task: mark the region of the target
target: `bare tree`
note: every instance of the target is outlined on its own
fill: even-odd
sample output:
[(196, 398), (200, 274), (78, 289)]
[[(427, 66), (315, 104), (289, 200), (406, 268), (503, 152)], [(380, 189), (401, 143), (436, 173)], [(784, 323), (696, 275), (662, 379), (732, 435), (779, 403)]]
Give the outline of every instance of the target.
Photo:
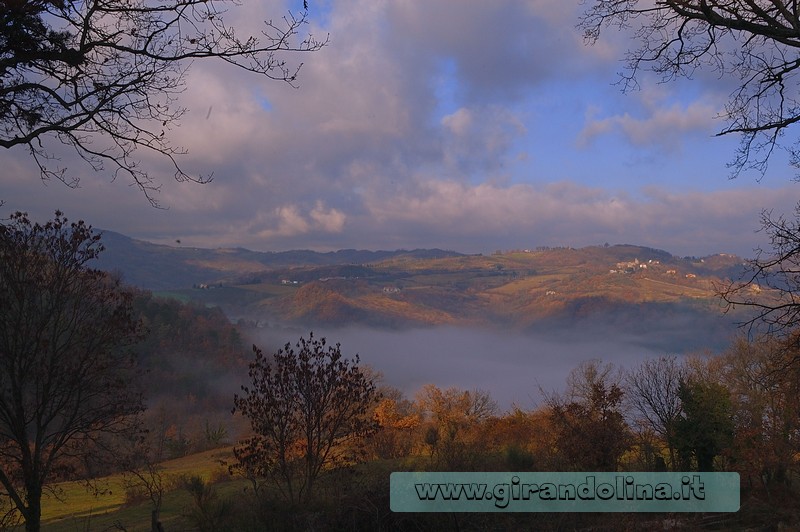
[(787, 349), (780, 340), (768, 336), (749, 341), (743, 338), (738, 338), (722, 357), (724, 382), (731, 392), (735, 436), (733, 446), (737, 462), (737, 469), (751, 486), (754, 480), (769, 492), (773, 486), (788, 486), (797, 474), (800, 463), (797, 458), (800, 449), (800, 366), (792, 361), (797, 355), (796, 347)]
[(20, 524), (21, 517), (12, 500), (5, 491), (0, 491), (0, 529), (12, 529)]
[(254, 435), (233, 449), (237, 463), (231, 468), (241, 472), (255, 481), (258, 477), (274, 479), (288, 501), (303, 502), (312, 498), (315, 481), (325, 467), (336, 467), (350, 464), (356, 459), (361, 440), (378, 429), (377, 423), (367, 415), (379, 399), (374, 382), (367, 378), (359, 366), (359, 356), (349, 360), (342, 358), (340, 345), (328, 345), (325, 339), (316, 340), (311, 333), (308, 340), (301, 337), (294, 350), (289, 342), (272, 356), (266, 356), (254, 345), (255, 359), (248, 370), (253, 386), (242, 386), (243, 395), (234, 397), (235, 408), (250, 420)]
[(613, 385), (620, 387), (623, 376), (622, 370), (611, 363), (604, 363), (599, 359), (591, 359), (580, 362), (577, 367), (571, 370), (566, 379), (566, 392), (567, 398), (571, 401), (588, 402), (598, 383), (602, 383), (606, 387)]
[(160, 513), (166, 486), (166, 481), (163, 471), (163, 467), (149, 460), (145, 460), (140, 464), (127, 466), (123, 480), (123, 485), (126, 491), (126, 498), (129, 493), (134, 498), (141, 496), (146, 496), (152, 504), (151, 517), (151, 532), (163, 531), (163, 527), (160, 521)]
[(782, 142), (787, 129), (800, 120), (800, 103), (797, 78), (800, 66), (797, 56), (800, 45), (800, 12), (796, 1), (665, 0), (654, 2), (650, 0), (589, 0), (581, 25), (589, 42), (594, 43), (599, 39), (602, 28), (610, 26), (632, 31), (639, 44), (627, 54), (628, 71), (623, 74), (622, 83), (625, 89), (637, 87), (637, 74), (643, 69), (653, 70), (664, 82), (680, 77), (690, 78), (698, 68), (712, 69), (722, 77), (731, 77), (739, 86), (730, 96), (722, 117), (728, 122), (718, 135), (735, 134), (741, 135), (741, 144), (731, 165), (734, 176), (746, 170), (766, 171), (769, 158), (776, 148), (783, 147), (790, 152), (794, 166), (800, 165), (800, 146), (796, 137), (789, 143)]
[(155, 205), (153, 194), (159, 187), (133, 156), (138, 147), (163, 155), (171, 162), (176, 180), (208, 181), (211, 176), (190, 176), (181, 169), (175, 157), (185, 151), (170, 144), (168, 132), (185, 112), (176, 99), (184, 89), (185, 74), (191, 60), (216, 58), (267, 78), (294, 84), (300, 66), (287, 63), (282, 54), (289, 52), (308, 52), (320, 49), (328, 40), (298, 34), (307, 21), (305, 12), (287, 15), (278, 21), (266, 21), (261, 36), (242, 36), (225, 21), (226, 10), (238, 7), (238, 0), (170, 0), (155, 2), (147, 0), (0, 0), (0, 147), (26, 147), (38, 165), (43, 179), (54, 178), (74, 187), (78, 182), (57, 161), (45, 142), (52, 139), (73, 148), (96, 171), (108, 165), (114, 175), (126, 174)]
[(675, 438), (676, 422), (681, 414), (681, 405), (679, 395), (680, 383), (686, 379), (687, 371), (675, 356), (646, 360), (636, 369), (626, 375), (627, 392), (626, 397), (629, 404), (638, 415), (637, 422), (661, 436), (666, 444), (669, 452), (671, 468), (677, 467), (676, 445)]
[(789, 340), (791, 345), (796, 345), (800, 338), (797, 334), (797, 328), (800, 323), (800, 204), (796, 207), (794, 220), (788, 220), (783, 216), (774, 217), (770, 211), (762, 212), (762, 229), (770, 237), (772, 251), (757, 250), (756, 258), (747, 261), (745, 273), (741, 277), (718, 288), (718, 292), (729, 310), (738, 306), (747, 308), (753, 311), (753, 315), (742, 324), (751, 332), (761, 329), (761, 333), (783, 337)]
[(133, 356), (124, 347), (138, 338), (138, 323), (132, 312), (132, 295), (120, 288), (119, 282), (100, 271), (89, 269), (86, 265), (103, 250), (98, 237), (84, 222), (70, 223), (57, 211), (55, 218), (44, 225), (34, 224), (22, 213), (13, 214), (8, 223), (0, 225), (0, 483), (25, 521), (27, 530), (40, 530), (42, 488), (52, 481), (64, 478), (79, 470), (84, 462), (106, 447), (104, 437), (130, 429), (131, 416), (143, 410), (141, 396), (131, 385), (135, 370)]

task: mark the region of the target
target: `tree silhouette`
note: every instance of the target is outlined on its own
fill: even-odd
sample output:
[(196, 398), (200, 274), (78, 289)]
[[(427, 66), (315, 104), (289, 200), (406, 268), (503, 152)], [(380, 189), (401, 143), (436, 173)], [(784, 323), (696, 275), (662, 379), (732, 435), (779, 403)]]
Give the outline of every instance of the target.
[(728, 122), (718, 135), (736, 134), (741, 136), (741, 143), (731, 164), (735, 176), (745, 170), (766, 171), (769, 158), (778, 146), (785, 148), (790, 152), (794, 166), (800, 165), (800, 146), (796, 137), (789, 143), (783, 142), (789, 127), (800, 121), (800, 100), (797, 96), (800, 64), (796, 59), (800, 45), (800, 27), (797, 3), (788, 1), (670, 0), (655, 2), (640, 0), (591, 0), (581, 22), (587, 40), (592, 43), (598, 41), (602, 29), (609, 26), (632, 31), (639, 45), (627, 53), (628, 71), (621, 76), (624, 89), (638, 87), (637, 74), (643, 69), (651, 69), (665, 82), (681, 77), (691, 78), (697, 69), (709, 69), (740, 84), (730, 96), (722, 116)]
[(568, 390), (564, 398), (552, 393), (547, 398), (551, 423), (557, 435), (556, 444), (568, 468), (578, 471), (616, 471), (622, 456), (632, 443), (630, 430), (624, 418), (622, 407), (624, 391), (618, 383), (616, 372), (611, 364), (603, 364), (598, 360), (590, 360), (573, 369), (568, 377)]
[(651, 430), (662, 438), (666, 444), (670, 458), (670, 466), (675, 470), (677, 463), (675, 433), (677, 421), (681, 414), (681, 404), (679, 394), (680, 383), (685, 379), (687, 370), (675, 356), (647, 360), (641, 363), (636, 369), (629, 372), (626, 379), (628, 403), (638, 417), (637, 422), (642, 428)]
[(770, 238), (772, 248), (769, 252), (758, 248), (755, 259), (746, 260), (744, 273), (737, 279), (720, 286), (717, 290), (729, 310), (739, 307), (744, 307), (753, 311), (753, 316), (741, 324), (750, 331), (757, 330), (766, 334), (783, 338), (795, 347), (800, 343), (797, 328), (800, 323), (800, 301), (797, 296), (800, 292), (800, 203), (795, 209), (795, 216), (793, 220), (780, 215), (776, 217), (769, 211), (763, 211), (761, 221), (762, 229)]
[(168, 132), (185, 111), (176, 100), (182, 91), (189, 62), (214, 57), (258, 75), (294, 84), (300, 65), (290, 66), (280, 53), (318, 51), (327, 42), (310, 36), (300, 38), (298, 34), (307, 21), (306, 12), (289, 14), (278, 21), (266, 21), (260, 36), (242, 36), (225, 21), (226, 11), (240, 4), (234, 0), (171, 0), (152, 2), (145, 0), (36, 0), (32, 1), (0, 0), (0, 147), (26, 146), (39, 167), (42, 178), (53, 178), (75, 187), (78, 181), (59, 165), (46, 141), (55, 140), (70, 147), (97, 171), (109, 166), (114, 176), (127, 175), (155, 206), (153, 194), (159, 187), (133, 156), (138, 147), (164, 156), (171, 162), (176, 180), (207, 181), (210, 177), (186, 175), (174, 158), (185, 151), (170, 144)]
[(22, 213), (13, 214), (7, 223), (0, 225), (0, 483), (25, 521), (27, 530), (39, 530), (42, 490), (48, 483), (75, 473), (82, 462), (93, 459), (105, 447), (107, 435), (130, 430), (131, 416), (143, 410), (141, 395), (130, 385), (135, 371), (133, 358), (124, 348), (138, 337), (138, 325), (132, 314), (131, 294), (121, 289), (118, 281), (86, 265), (103, 250), (98, 237), (83, 221), (71, 224), (57, 211), (55, 218), (44, 225), (34, 224)]
[(744, 338), (738, 338), (723, 356), (724, 368), (724, 382), (730, 390), (735, 434), (732, 444), (737, 469), (748, 484), (758, 483), (769, 492), (773, 487), (788, 486), (798, 471), (800, 446), (797, 436), (800, 432), (800, 366), (793, 360), (797, 355), (796, 348), (787, 348), (783, 343), (770, 336), (749, 341)]
[(270, 478), (276, 482), (287, 500), (294, 502), (308, 501), (313, 495), (314, 483), (324, 468), (346, 465), (358, 458), (359, 440), (374, 433), (379, 426), (367, 415), (379, 398), (375, 385), (358, 366), (358, 356), (350, 360), (342, 358), (340, 345), (328, 345), (325, 339), (317, 340), (311, 333), (308, 340), (301, 337), (294, 350), (289, 343), (268, 358), (254, 345), (255, 359), (250, 365), (251, 386), (242, 386), (243, 395), (234, 397), (235, 408), (250, 420), (254, 435), (233, 449), (237, 463), (231, 468), (246, 474), (258, 488), (258, 478)]

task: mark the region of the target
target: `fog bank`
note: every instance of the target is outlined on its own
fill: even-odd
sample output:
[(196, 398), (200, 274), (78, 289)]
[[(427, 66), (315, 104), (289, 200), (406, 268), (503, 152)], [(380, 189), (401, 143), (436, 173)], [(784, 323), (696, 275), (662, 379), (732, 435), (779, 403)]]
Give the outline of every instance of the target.
[[(725, 343), (719, 334), (696, 334), (697, 341), (688, 350), (684, 335), (680, 342), (681, 350), (669, 349), (675, 334), (674, 324), (653, 325), (646, 333), (615, 330), (597, 326), (578, 326), (535, 332), (503, 331), (445, 327), (403, 330), (388, 330), (358, 327), (312, 329), (316, 337), (326, 337), (331, 343), (341, 343), (343, 355), (350, 357), (358, 353), (362, 363), (373, 367), (384, 375), (384, 383), (400, 389), (410, 399), (424, 384), (431, 383), (443, 388), (453, 386), (465, 389), (479, 388), (489, 392), (503, 411), (515, 404), (526, 410), (542, 404), (542, 391), (563, 390), (568, 373), (586, 359), (599, 359), (626, 368), (635, 367), (642, 360), (669, 354), (681, 355), (707, 348), (719, 349)], [(307, 329), (262, 330), (263, 347), (271, 349), (287, 342), (295, 343), (300, 336), (309, 334)], [(724, 328), (735, 334), (735, 327)]]

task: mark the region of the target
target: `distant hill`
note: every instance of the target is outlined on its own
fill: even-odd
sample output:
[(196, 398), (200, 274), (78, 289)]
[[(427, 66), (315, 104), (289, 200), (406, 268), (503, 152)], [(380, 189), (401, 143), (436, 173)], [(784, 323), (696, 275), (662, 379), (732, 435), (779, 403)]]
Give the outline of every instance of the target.
[(105, 250), (95, 264), (98, 269), (120, 272), (127, 283), (149, 290), (168, 290), (186, 288), (201, 284), (217, 284), (232, 277), (244, 277), (250, 274), (285, 268), (305, 266), (321, 266), (371, 263), (391, 259), (427, 259), (462, 256), (458, 253), (435, 249), (400, 250), (394, 251), (373, 251), (349, 249), (323, 253), (306, 250), (299, 250), (279, 252), (260, 252), (239, 248), (208, 249), (189, 247), (160, 245), (134, 239), (112, 231), (100, 230)]
[(257, 315), (271, 314), (276, 320), (285, 319), (306, 323), (342, 324), (356, 322), (370, 325), (491, 324), (532, 327), (546, 319), (578, 319), (628, 314), (632, 317), (680, 308), (719, 314), (719, 303), (716, 288), (725, 278), (738, 277), (743, 268), (741, 259), (731, 256), (717, 256), (699, 259), (674, 257), (663, 251), (633, 246), (610, 246), (575, 249), (551, 249), (484, 256), (463, 256), (411, 261), (391, 259), (370, 265), (359, 270), (334, 276), (328, 268), (306, 268), (276, 271), (243, 288), (265, 294), (254, 305)]
[(102, 268), (121, 271), (127, 283), (220, 307), (234, 319), (244, 318), (252, 322), (315, 325), (363, 325), (395, 328), (438, 325), (496, 326), (532, 329), (555, 323), (611, 324), (615, 330), (634, 329), (669, 319), (697, 333), (721, 325), (717, 287), (727, 279), (740, 277), (744, 260), (732, 255), (720, 254), (699, 258), (674, 256), (663, 250), (631, 245), (593, 246), (582, 248), (542, 248), (484, 255), (467, 255), (443, 250), (383, 251), (345, 250), (327, 253), (309, 251), (257, 252), (239, 248), (216, 250), (157, 245), (105, 231), (103, 240), (107, 248), (99, 264)]

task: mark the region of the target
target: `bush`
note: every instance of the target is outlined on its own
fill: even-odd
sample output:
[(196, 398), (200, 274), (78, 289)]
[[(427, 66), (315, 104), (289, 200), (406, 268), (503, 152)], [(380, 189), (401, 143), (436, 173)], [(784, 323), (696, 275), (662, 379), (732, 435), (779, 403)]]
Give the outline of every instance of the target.
[(511, 445), (506, 448), (505, 457), (505, 462), (510, 471), (534, 471), (535, 459), (533, 453), (517, 445)]
[(202, 532), (208, 532), (222, 529), (230, 513), (230, 505), (228, 501), (219, 498), (216, 490), (211, 484), (204, 481), (202, 477), (195, 475), (183, 479), (183, 487), (192, 497), (193, 505), (184, 511), (184, 516), (194, 527)]
[(150, 501), (150, 495), (144, 486), (140, 485), (130, 484), (125, 487), (124, 506), (135, 506)]

